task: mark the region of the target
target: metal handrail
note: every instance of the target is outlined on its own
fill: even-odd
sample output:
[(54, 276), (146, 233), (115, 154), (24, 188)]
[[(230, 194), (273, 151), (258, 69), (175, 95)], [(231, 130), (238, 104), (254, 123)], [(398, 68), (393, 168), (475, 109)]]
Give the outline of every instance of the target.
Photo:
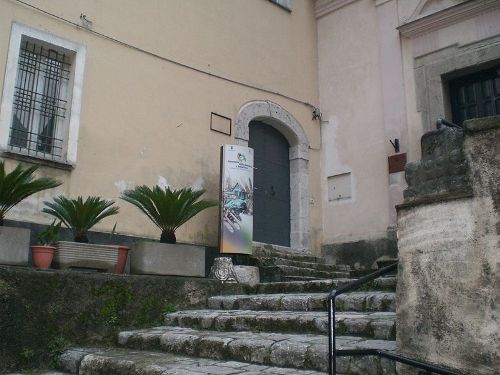
[(364, 284), (389, 273), (397, 269), (398, 263), (390, 265), (350, 283), (342, 285), (338, 288), (331, 291), (328, 297), (328, 315), (329, 337), (329, 375), (336, 375), (336, 356), (348, 356), (367, 355), (383, 357), (434, 373), (445, 375), (463, 375), (458, 372), (430, 364), (406, 357), (400, 355), (392, 352), (376, 349), (360, 349), (336, 350), (335, 321), (336, 308), (335, 305), (336, 297), (340, 295), (357, 289)]

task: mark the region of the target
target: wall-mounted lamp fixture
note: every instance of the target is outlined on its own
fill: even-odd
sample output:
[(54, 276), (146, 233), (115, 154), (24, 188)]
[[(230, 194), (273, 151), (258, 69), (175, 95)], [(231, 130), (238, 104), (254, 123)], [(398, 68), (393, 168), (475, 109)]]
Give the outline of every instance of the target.
[(84, 28), (88, 29), (92, 29), (93, 23), (91, 20), (87, 19), (87, 16), (85, 14), (81, 13), (80, 16), (81, 23)]
[(321, 112), (319, 108), (313, 107), (312, 118), (312, 120), (316, 120), (319, 119), (320, 121), (322, 120), (322, 116)]
[(400, 143), (398, 138), (396, 138), (395, 137), (394, 142), (391, 140), (389, 140), (392, 145), (394, 148), (396, 153), (399, 153), (400, 151)]

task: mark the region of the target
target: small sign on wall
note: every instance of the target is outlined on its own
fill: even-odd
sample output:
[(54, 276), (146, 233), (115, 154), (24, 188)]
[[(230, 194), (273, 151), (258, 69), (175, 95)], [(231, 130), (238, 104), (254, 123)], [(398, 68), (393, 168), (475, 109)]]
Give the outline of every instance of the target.
[(231, 134), (231, 130), (232, 126), (231, 119), (227, 117), (211, 112), (211, 116), (210, 129), (217, 132), (225, 134), (230, 136)]
[(405, 169), (406, 164), (407, 160), (407, 154), (405, 153), (402, 153), (398, 154), (392, 155), (388, 157), (388, 163), (389, 173), (395, 173), (404, 171)]
[(344, 173), (328, 177), (327, 181), (328, 195), (328, 201), (336, 201), (351, 198), (352, 195), (351, 190), (351, 174), (350, 172)]
[(229, 253), (252, 254), (253, 226), (253, 181), (254, 153), (252, 148), (234, 145), (225, 145), (221, 147), (221, 177), (220, 200), (220, 253)]

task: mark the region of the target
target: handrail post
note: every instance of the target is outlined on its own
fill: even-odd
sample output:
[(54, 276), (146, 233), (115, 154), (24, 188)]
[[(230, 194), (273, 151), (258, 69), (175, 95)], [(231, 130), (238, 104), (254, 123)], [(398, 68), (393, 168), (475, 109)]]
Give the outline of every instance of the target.
[(329, 338), (329, 375), (336, 375), (336, 333), (335, 312), (335, 308), (336, 290), (333, 290), (328, 297), (328, 316)]

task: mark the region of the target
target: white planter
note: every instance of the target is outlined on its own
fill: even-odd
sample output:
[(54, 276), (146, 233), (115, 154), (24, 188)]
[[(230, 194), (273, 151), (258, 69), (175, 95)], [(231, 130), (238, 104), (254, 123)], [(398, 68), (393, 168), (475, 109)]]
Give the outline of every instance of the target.
[(27, 266), (29, 261), (30, 241), (30, 229), (14, 227), (0, 226), (0, 264), (13, 265), (18, 265)]
[(156, 242), (141, 241), (133, 245), (130, 258), (130, 263), (131, 273), (136, 274), (170, 275), (198, 277), (205, 277), (205, 247), (192, 245), (180, 244), (168, 244)]
[(81, 268), (94, 269), (99, 271), (119, 273), (123, 272), (123, 266), (126, 260), (128, 249), (127, 247), (115, 245), (102, 245), (64, 241), (59, 241), (56, 245), (56, 249), (52, 264), (54, 268), (66, 269), (71, 268)]

